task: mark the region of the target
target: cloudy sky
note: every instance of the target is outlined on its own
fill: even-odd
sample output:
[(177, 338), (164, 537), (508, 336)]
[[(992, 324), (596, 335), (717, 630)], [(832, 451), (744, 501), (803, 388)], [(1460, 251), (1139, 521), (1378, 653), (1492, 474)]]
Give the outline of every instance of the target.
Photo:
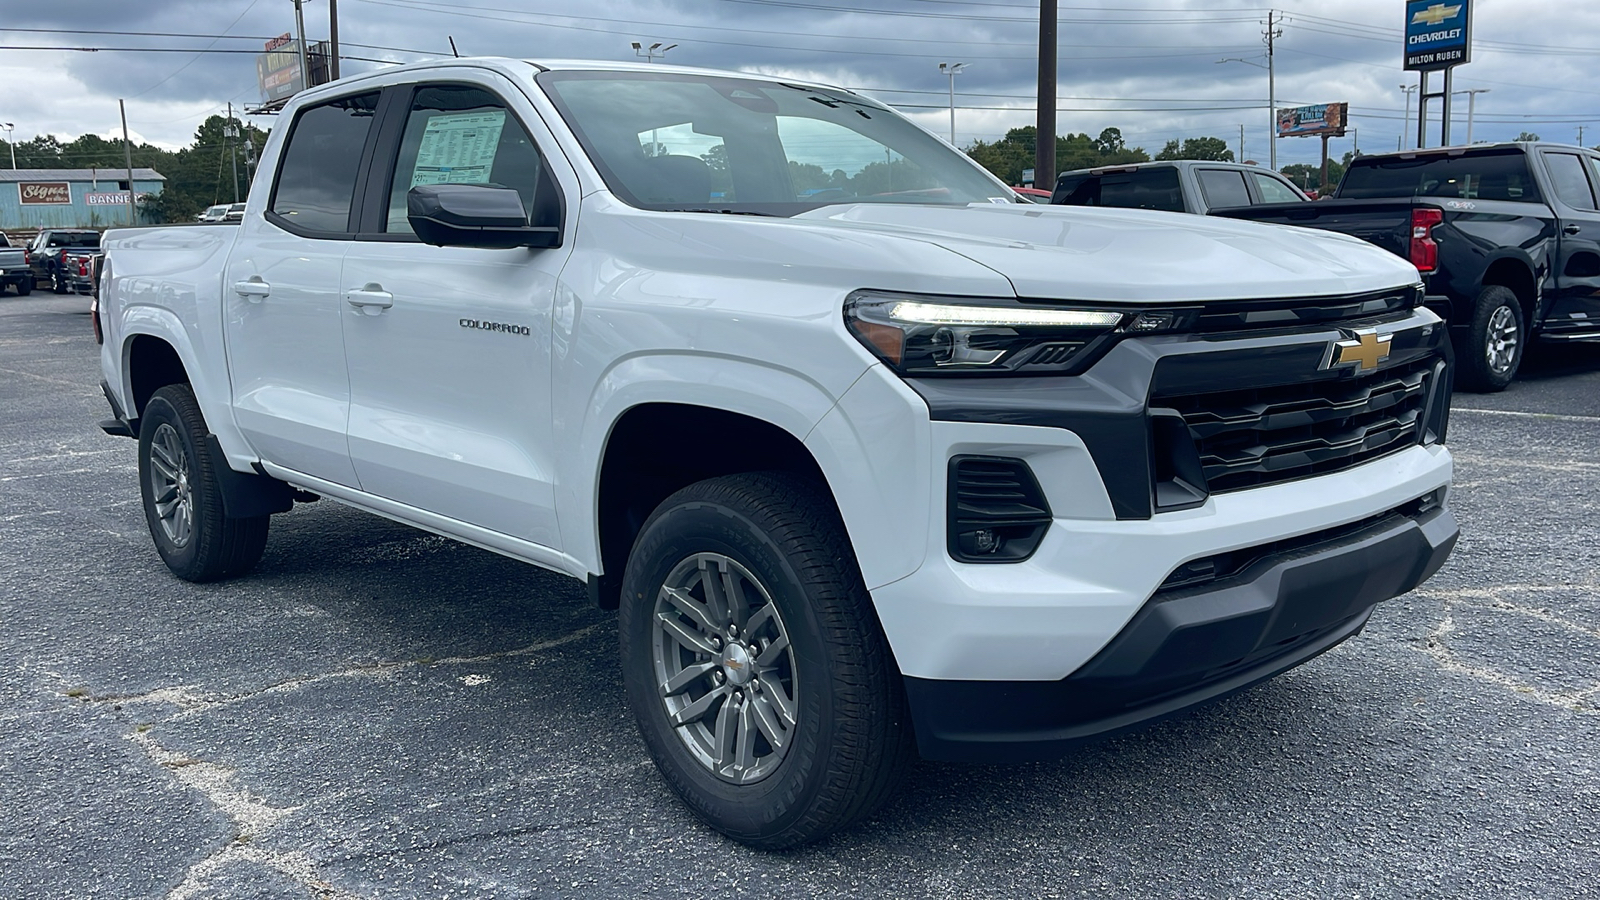
[[(338, 0), (345, 74), (449, 53), (450, 35), (464, 55), (632, 59), (631, 41), (676, 43), (667, 62), (805, 77), (857, 89), (891, 103), (941, 135), (948, 130), (947, 83), (940, 61), (968, 63), (957, 81), (957, 143), (996, 139), (1009, 128), (1033, 122), (1038, 7), (1023, 0), (510, 0)], [(0, 122), (15, 123), (15, 138), (116, 132), (118, 97), (128, 100), (128, 127), (138, 138), (173, 147), (188, 143), (197, 124), (210, 114), (259, 101), (254, 61), (263, 39), (295, 28), (292, 0), (8, 0), (0, 33)], [(1059, 128), (1062, 133), (1120, 127), (1131, 144), (1156, 151), (1169, 139), (1206, 135), (1225, 138), (1237, 153), (1242, 125), (1247, 157), (1267, 159), (1267, 73), (1262, 35), (1268, 7), (1243, 0), (1060, 0)], [(1455, 90), (1478, 89), (1475, 140), (1512, 139), (1525, 129), (1559, 141), (1600, 143), (1600, 84), (1591, 77), (1600, 28), (1600, 3), (1565, 0), (1476, 0), (1474, 61), (1457, 72)], [(1396, 149), (1407, 105), (1399, 86), (1417, 81), (1401, 69), (1403, 0), (1281, 0), (1274, 14), (1284, 19), (1276, 57), (1279, 106), (1348, 101), (1360, 144), (1369, 151)], [(1281, 139), (1279, 166), (1319, 159), (1317, 139)], [(328, 36), (328, 0), (304, 0), (308, 37)], [(1466, 96), (1459, 97), (1454, 142), (1466, 139)], [(1336, 156), (1352, 146), (1348, 137), (1332, 145)]]

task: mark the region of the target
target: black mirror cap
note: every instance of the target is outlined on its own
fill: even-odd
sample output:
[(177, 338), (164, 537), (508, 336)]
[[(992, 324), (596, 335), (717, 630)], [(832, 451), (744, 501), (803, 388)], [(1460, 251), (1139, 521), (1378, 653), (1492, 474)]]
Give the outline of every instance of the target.
[(518, 192), (512, 188), (491, 184), (435, 184), (412, 187), (407, 194), (408, 220), (413, 230), (424, 243), (436, 246), (464, 246), (488, 248), (534, 247), (539, 248), (560, 247), (562, 238), (560, 223), (553, 226), (530, 226)]

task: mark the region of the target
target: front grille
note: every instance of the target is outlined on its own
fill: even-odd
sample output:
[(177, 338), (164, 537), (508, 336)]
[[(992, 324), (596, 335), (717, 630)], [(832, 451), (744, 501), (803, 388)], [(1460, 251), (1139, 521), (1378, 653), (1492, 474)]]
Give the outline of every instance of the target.
[(1415, 445), (1421, 440), (1433, 358), (1358, 377), (1253, 389), (1152, 399), (1152, 406), (1176, 410), (1188, 426), (1210, 494), (1269, 485), (1349, 468)]
[(1205, 304), (1199, 311), (1192, 329), (1199, 333), (1238, 332), (1338, 324), (1408, 315), (1422, 300), (1420, 291), (1414, 288), (1328, 298), (1304, 298), (1288, 300), (1264, 300), (1218, 301)]

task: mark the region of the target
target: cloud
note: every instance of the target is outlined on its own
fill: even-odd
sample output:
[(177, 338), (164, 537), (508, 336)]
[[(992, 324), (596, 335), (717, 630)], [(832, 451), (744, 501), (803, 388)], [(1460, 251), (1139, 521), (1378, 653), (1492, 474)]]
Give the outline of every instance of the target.
[[(535, 8), (506, 0), (341, 0), (341, 35), (349, 74), (382, 64), (365, 60), (411, 61), (448, 53), (451, 35), (463, 53), (541, 58), (633, 59), (630, 41), (675, 43), (669, 63), (789, 74), (862, 90), (895, 105), (937, 134), (948, 129), (948, 82), (938, 69), (939, 61), (965, 61), (969, 68), (957, 78), (958, 143), (997, 138), (1010, 128), (1031, 123), (1036, 73), (1036, 6), (1023, 0), (864, 0), (549, 0)], [(1124, 5), (1067, 2), (1059, 15), (1059, 129), (1064, 132), (1120, 127), (1132, 143), (1154, 149), (1175, 138), (1214, 134), (1236, 145), (1243, 125), (1248, 155), (1264, 160), (1268, 127), (1266, 72), (1245, 63), (1216, 64), (1224, 56), (1264, 62), (1262, 7), (1235, 0), (1150, 0)], [(205, 115), (257, 100), (253, 54), (77, 52), (8, 50), (0, 60), (0, 79), (29, 89), (13, 94), (5, 115), (17, 124), (17, 137), (103, 132), (116, 115), (116, 97), (128, 97), (129, 126), (168, 146), (186, 143)], [(1541, 0), (1478, 0), (1474, 61), (1457, 74), (1455, 89), (1488, 88), (1477, 101), (1476, 139), (1508, 139), (1525, 129), (1569, 141), (1590, 112), (1600, 127), (1600, 90), (1590, 89), (1584, 53), (1539, 51), (1547, 42), (1569, 47), (1600, 31), (1600, 5)], [(1348, 100), (1363, 148), (1392, 150), (1402, 138), (1405, 97), (1398, 88), (1417, 79), (1400, 71), (1402, 17), (1396, 0), (1282, 0), (1285, 19), (1276, 59), (1279, 106)], [(173, 48), (260, 49), (259, 39), (294, 29), (292, 6), (275, 0), (179, 0), (134, 4), (118, 0), (85, 0), (67, 9), (36, 3), (8, 15), (7, 27), (121, 31), (110, 36), (8, 31), (7, 45)], [(1318, 159), (1319, 140), (1280, 140), (1279, 165)], [(306, 28), (314, 39), (327, 35), (327, 0), (306, 0)], [(224, 33), (224, 39), (130, 35), (126, 32)], [(1465, 139), (1464, 96), (1452, 137)], [(1350, 138), (1333, 143), (1336, 155), (1350, 148)]]

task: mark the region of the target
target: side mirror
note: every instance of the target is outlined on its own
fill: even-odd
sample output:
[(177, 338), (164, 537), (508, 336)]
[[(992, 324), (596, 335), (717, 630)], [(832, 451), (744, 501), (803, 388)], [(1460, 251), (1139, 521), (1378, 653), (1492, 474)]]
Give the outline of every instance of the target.
[(560, 247), (562, 239), (562, 228), (559, 220), (553, 225), (531, 226), (517, 190), (499, 185), (458, 183), (450, 184), (419, 185), (410, 189), (407, 195), (408, 222), (420, 239), (430, 245), (493, 248), (532, 247), (539, 248)]

